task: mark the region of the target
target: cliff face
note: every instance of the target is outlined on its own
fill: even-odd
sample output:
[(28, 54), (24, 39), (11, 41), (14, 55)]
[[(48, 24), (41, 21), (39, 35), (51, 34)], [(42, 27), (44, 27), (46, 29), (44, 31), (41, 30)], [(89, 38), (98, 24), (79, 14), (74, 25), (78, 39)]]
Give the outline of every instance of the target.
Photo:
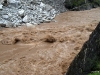
[(94, 30), (90, 36), (89, 40), (85, 42), (81, 50), (77, 56), (75, 58), (71, 64), (66, 74), (67, 75), (86, 75), (93, 69), (95, 61), (99, 58), (100, 54), (100, 23), (99, 23), (95, 30)]

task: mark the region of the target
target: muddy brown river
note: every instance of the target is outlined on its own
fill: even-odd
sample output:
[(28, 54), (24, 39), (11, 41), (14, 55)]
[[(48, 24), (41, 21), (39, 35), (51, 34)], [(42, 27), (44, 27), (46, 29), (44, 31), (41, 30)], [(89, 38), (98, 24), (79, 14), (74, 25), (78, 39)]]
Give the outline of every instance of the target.
[(44, 23), (43, 24), (31, 27), (25, 27), (25, 26), (17, 28), (1, 28), (0, 31), (0, 75), (64, 75), (64, 74), (67, 70), (71, 62), (81, 49), (82, 46), (85, 41), (88, 40), (89, 36), (91, 33), (93, 31), (100, 20), (100, 8), (97, 8), (95, 9), (83, 11), (68, 11), (64, 13), (57, 15), (55, 19), (58, 22)]

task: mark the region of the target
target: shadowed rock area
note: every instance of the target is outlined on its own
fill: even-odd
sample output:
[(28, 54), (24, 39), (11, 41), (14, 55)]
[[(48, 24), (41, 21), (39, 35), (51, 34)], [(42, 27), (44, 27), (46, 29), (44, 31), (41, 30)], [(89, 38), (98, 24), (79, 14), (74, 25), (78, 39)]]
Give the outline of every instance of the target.
[(76, 10), (74, 11), (84, 10), (88, 10), (92, 8), (95, 8), (100, 6), (100, 0), (65, 0), (65, 7), (70, 10)]
[(81, 50), (77, 56), (75, 58), (71, 64), (69, 68), (67, 73), (65, 74), (68, 75), (86, 75), (93, 69), (95, 62), (96, 61), (97, 61), (100, 55), (100, 23), (99, 23), (95, 30), (94, 30), (90, 36), (89, 40), (85, 42)]

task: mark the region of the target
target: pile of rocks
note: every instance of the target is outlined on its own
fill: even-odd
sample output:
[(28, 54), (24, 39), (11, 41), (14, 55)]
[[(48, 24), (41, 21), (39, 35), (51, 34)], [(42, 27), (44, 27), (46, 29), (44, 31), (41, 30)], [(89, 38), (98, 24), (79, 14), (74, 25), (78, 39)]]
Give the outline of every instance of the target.
[(57, 12), (54, 8), (51, 8), (53, 7), (47, 4), (45, 4), (41, 1), (43, 0), (1, 0), (0, 5), (0, 25), (6, 27), (15, 27), (19, 26), (23, 24), (28, 24), (26, 23), (35, 25), (38, 24), (45, 22), (49, 22), (51, 21), (56, 17), (54, 16), (58, 13)]

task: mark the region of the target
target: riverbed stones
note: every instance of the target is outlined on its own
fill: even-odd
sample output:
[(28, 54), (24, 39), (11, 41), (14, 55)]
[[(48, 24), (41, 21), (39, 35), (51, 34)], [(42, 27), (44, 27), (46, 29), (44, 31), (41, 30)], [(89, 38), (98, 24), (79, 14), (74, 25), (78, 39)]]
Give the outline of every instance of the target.
[[(51, 6), (47, 4), (45, 4), (41, 1), (43, 0), (7, 0), (7, 6), (1, 4), (1, 8), (0, 9), (3, 9), (1, 10), (0, 11), (0, 21), (7, 22), (13, 23), (12, 24), (13, 26), (12, 27), (20, 25), (24, 23), (29, 23), (33, 25), (42, 23), (47, 22), (48, 22), (52, 21), (55, 17), (55, 16), (57, 13), (57, 11)], [(9, 27), (8, 24), (7, 27)], [(4, 3), (3, 1), (2, 3)]]

